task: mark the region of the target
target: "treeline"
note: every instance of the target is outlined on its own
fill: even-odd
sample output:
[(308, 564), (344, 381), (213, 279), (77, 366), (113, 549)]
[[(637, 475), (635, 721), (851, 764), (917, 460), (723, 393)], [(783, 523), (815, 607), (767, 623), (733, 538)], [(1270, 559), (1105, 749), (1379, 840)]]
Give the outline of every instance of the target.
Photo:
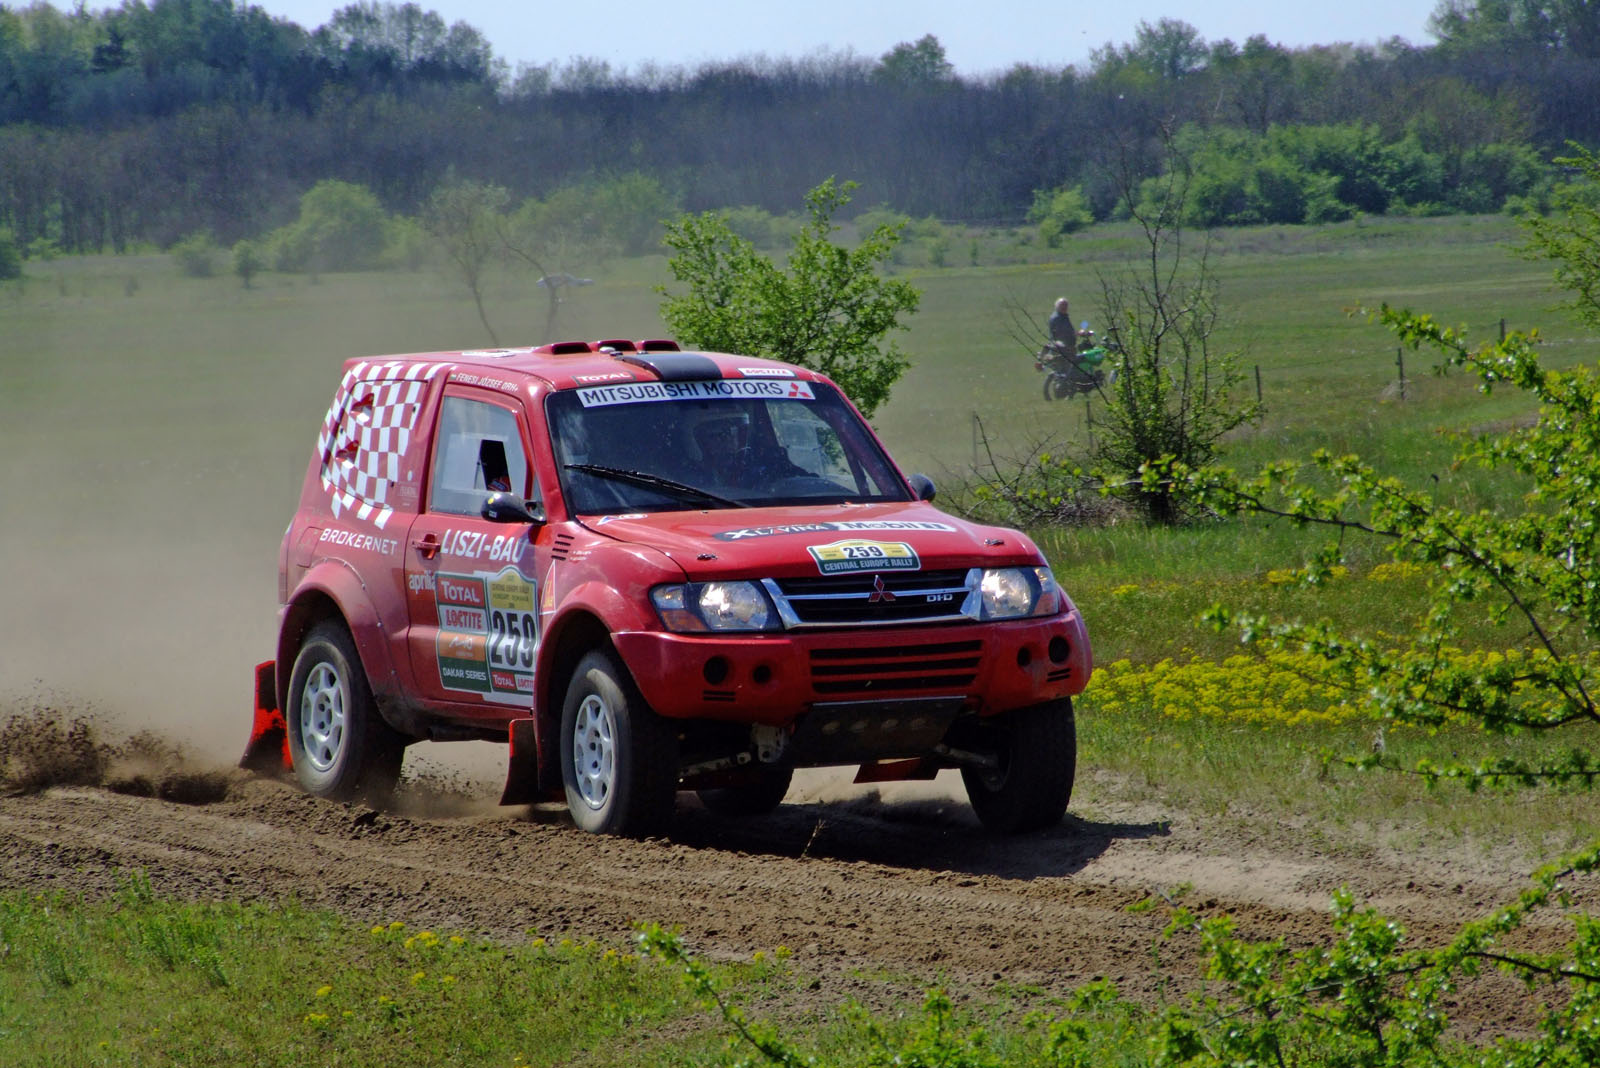
[[(1214, 222), (1321, 216), (1421, 204), (1444, 210), (1499, 209), (1530, 159), (1548, 159), (1567, 140), (1600, 143), (1600, 32), (1600, 5), (1474, 5), (1446, 0), (1434, 22), (1438, 44), (1282, 48), (1264, 39), (1210, 42), (1176, 19), (1140, 25), (1133, 42), (1099, 49), (1086, 69), (1021, 66), (981, 78), (956, 77), (931, 35), (874, 59), (838, 54), (618, 70), (597, 59), (509, 72), (476, 30), (410, 4), (356, 3), (312, 31), (228, 0), (129, 0), (105, 12), (0, 5), (0, 220), (24, 249), (115, 250), (206, 232), (227, 245), (290, 224), (307, 189), (328, 178), (366, 187), (389, 213), (414, 214), (446, 180), (471, 179), (503, 187), (517, 200), (633, 173), (650, 176), (687, 210), (749, 205), (786, 213), (829, 174), (860, 182), (856, 203), (963, 222), (1020, 222), (1040, 190), (1076, 189), (1094, 218), (1112, 210), (1118, 166), (1152, 175), (1161, 162), (1156, 126), (1191, 127), (1198, 149), (1239, 162), (1240, 189), (1218, 193)], [(1301, 181), (1287, 201), (1305, 206), (1284, 216), (1267, 189), (1290, 155), (1291, 127), (1352, 129), (1384, 155), (1432, 159), (1414, 192), (1364, 199)], [(1478, 164), (1508, 171), (1511, 182), (1474, 178), (1471, 197), (1456, 191)]]

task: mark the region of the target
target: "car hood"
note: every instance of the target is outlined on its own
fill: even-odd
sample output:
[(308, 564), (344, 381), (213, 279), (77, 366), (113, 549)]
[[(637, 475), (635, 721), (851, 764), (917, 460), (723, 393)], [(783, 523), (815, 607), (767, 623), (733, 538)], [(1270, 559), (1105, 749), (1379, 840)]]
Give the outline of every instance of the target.
[(883, 570), (933, 570), (1044, 562), (1033, 541), (1018, 531), (970, 523), (919, 501), (807, 508), (795, 506), (603, 516), (583, 520), (588, 528), (619, 541), (652, 546), (672, 558), (691, 579), (785, 577)]

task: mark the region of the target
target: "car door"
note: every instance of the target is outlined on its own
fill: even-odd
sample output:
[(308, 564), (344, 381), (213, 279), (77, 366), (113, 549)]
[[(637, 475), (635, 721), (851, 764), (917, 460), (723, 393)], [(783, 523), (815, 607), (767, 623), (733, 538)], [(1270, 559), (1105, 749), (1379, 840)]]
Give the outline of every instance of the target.
[(534, 668), (540, 635), (537, 556), (546, 555), (533, 544), (538, 526), (488, 521), (480, 516), (487, 494), (501, 490), (522, 499), (538, 499), (538, 488), (529, 461), (527, 425), (521, 402), (510, 396), (451, 385), (442, 395), (431, 452), (426, 500), (411, 528), (405, 558), (411, 666), (421, 695), (427, 703), (447, 706), (470, 719), (504, 720), (532, 705)]

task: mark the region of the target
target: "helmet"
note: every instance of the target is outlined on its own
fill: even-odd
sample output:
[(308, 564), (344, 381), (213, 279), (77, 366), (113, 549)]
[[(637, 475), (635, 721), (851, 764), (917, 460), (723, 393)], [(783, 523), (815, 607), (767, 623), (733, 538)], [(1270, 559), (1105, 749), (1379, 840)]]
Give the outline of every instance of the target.
[(723, 409), (706, 412), (691, 424), (691, 436), (703, 460), (730, 460), (749, 443), (749, 414), (725, 402), (717, 402)]

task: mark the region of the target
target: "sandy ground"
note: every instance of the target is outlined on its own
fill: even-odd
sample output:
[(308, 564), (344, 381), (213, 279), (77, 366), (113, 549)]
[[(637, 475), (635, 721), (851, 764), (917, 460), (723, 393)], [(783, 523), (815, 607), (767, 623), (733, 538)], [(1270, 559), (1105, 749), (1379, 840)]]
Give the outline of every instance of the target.
[[(1416, 944), (1439, 943), (1464, 921), (1512, 898), (1524, 874), (1482, 855), (1406, 855), (1233, 814), (1223, 821), (1155, 807), (1090, 802), (1056, 829), (1010, 840), (987, 837), (945, 780), (901, 790), (854, 789), (827, 775), (803, 775), (776, 815), (738, 822), (712, 815), (685, 795), (670, 839), (631, 841), (590, 836), (575, 830), (559, 807), (497, 809), (492, 784), (470, 772), (433, 770), (407, 782), (388, 810), (321, 801), (288, 783), (183, 761), (146, 737), (146, 765), (129, 770), (127, 747), (100, 766), (74, 772), (81, 783), (0, 798), (0, 888), (109, 892), (121, 871), (143, 869), (161, 892), (184, 898), (295, 898), (365, 923), (394, 920), (503, 939), (567, 936), (621, 943), (635, 922), (655, 921), (680, 928), (695, 951), (723, 959), (788, 945), (796, 968), (819, 979), (815, 999), (831, 1006), (848, 997), (881, 1002), (885, 974), (912, 984), (940, 982), (979, 995), (1001, 980), (1059, 994), (1093, 978), (1112, 978), (1127, 994), (1150, 1002), (1195, 985), (1196, 960), (1181, 940), (1153, 956), (1165, 918), (1163, 911), (1129, 912), (1131, 904), (1188, 885), (1184, 900), (1206, 914), (1230, 912), (1244, 935), (1303, 945), (1327, 941), (1330, 893), (1342, 885), (1402, 921)], [(1525, 1029), (1532, 1002), (1521, 987), (1495, 977), (1464, 992), (1456, 1011), (1470, 1033), (1484, 1037)], [(60, 715), (34, 715), (9, 735), (14, 771), (30, 731), (61, 729)], [(1570, 930), (1554, 918), (1517, 936), (1528, 947), (1555, 948)], [(1090, 774), (1078, 797), (1114, 794), (1116, 782)], [(407, 764), (426, 765), (426, 754), (414, 752)]]

